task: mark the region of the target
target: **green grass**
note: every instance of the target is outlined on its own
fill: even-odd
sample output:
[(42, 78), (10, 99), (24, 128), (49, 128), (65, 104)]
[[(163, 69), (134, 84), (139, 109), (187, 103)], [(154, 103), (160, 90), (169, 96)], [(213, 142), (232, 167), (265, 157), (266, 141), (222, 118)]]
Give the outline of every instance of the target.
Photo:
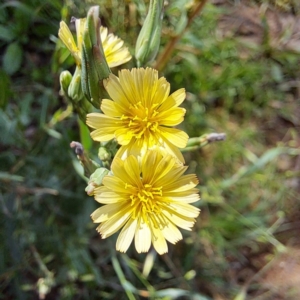
[[(84, 190), (86, 183), (78, 171), (78, 160), (68, 144), (86, 137), (79, 129), (77, 115), (69, 113), (66, 101), (59, 93), (59, 73), (65, 69), (73, 70), (72, 60), (56, 40), (60, 19), (69, 21), (71, 16), (84, 17), (91, 4), (78, 1), (73, 4), (69, 1), (6, 1), (0, 5), (0, 54), (2, 63), (0, 73), (0, 122), (1, 134), (0, 157), (0, 202), (1, 206), (0, 253), (0, 299), (37, 299), (45, 294), (45, 299), (144, 299), (235, 299), (274, 299), (281, 294), (274, 288), (265, 286), (261, 275), (269, 264), (275, 264), (276, 254), (297, 246), (297, 233), (294, 229), (299, 218), (299, 123), (297, 115), (299, 100), (296, 88), (290, 84), (299, 80), (299, 54), (272, 49), (271, 55), (266, 55), (265, 46), (246, 47), (236, 38), (221, 39), (215, 32), (218, 15), (223, 11), (208, 3), (201, 16), (197, 17), (176, 46), (173, 55), (162, 73), (171, 84), (172, 91), (185, 86), (188, 95), (184, 105), (187, 111), (183, 127), (192, 138), (213, 132), (224, 132), (228, 136), (225, 141), (213, 143), (197, 151), (184, 154), (191, 173), (196, 173), (200, 181), (199, 188), (202, 199), (197, 205), (202, 209), (193, 232), (183, 232), (184, 240), (174, 246), (170, 245), (168, 254), (161, 256), (152, 251), (139, 256), (132, 245), (127, 254), (115, 253), (115, 236), (102, 241), (89, 217), (97, 206), (93, 198), (87, 196)], [(148, 1), (100, 1), (102, 22), (124, 39), (132, 53)], [(170, 37), (181, 32), (188, 18), (189, 6), (182, 6), (187, 1), (174, 1), (166, 8), (161, 53)], [(90, 150), (92, 156), (96, 158), (97, 148), (95, 144)], [(251, 54), (244, 58), (240, 52), (246, 50)], [(288, 228), (288, 235), (279, 234)], [(291, 294), (290, 299), (298, 299)]]

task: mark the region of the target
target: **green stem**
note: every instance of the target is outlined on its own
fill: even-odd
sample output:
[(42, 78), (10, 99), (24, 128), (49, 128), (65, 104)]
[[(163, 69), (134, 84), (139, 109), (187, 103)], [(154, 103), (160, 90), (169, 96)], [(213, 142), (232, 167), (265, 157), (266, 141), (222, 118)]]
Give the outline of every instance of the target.
[(157, 60), (154, 68), (158, 70), (158, 71), (162, 71), (165, 67), (171, 56), (177, 43), (182, 37), (183, 35), (189, 27), (194, 19), (203, 9), (207, 1), (208, 0), (201, 0), (197, 5), (190, 15), (189, 15), (187, 24), (183, 31), (177, 35), (172, 37), (166, 46), (162, 54), (161, 54)]
[(181, 148), (181, 152), (189, 152), (198, 150), (203, 147), (210, 143), (218, 141), (222, 141), (225, 140), (226, 136), (224, 133), (213, 133), (209, 134), (205, 134), (199, 137), (190, 138), (187, 144), (186, 148), (182, 149)]

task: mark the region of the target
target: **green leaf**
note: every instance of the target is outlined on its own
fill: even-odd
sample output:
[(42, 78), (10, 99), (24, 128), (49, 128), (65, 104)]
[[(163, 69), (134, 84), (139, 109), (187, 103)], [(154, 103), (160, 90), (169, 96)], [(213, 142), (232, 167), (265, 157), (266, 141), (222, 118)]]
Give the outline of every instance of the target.
[(12, 29), (6, 26), (0, 25), (0, 40), (2, 40), (6, 42), (10, 42), (15, 38), (15, 34), (14, 34), (13, 30), (10, 30)]
[(289, 148), (283, 147), (276, 147), (278, 148), (273, 148), (267, 151), (250, 166), (248, 167), (244, 166), (239, 169), (236, 174), (234, 174), (231, 178), (224, 180), (221, 184), (221, 186), (224, 190), (224, 188), (228, 188), (234, 184), (243, 177), (251, 175), (261, 169), (267, 164), (276, 158), (280, 155), (286, 153), (292, 155), (298, 155), (298, 149)]
[(21, 47), (18, 42), (13, 42), (15, 43), (11, 43), (6, 49), (3, 59), (3, 67), (6, 72), (10, 75), (11, 75), (17, 72), (20, 68), (22, 61), (23, 52)]
[(0, 70), (0, 108), (5, 108), (6, 105), (8, 101), (8, 99), (11, 93), (10, 85), (11, 85), (10, 79), (9, 77), (4, 71)]
[(14, 175), (10, 174), (7, 172), (0, 172), (0, 180), (7, 181), (16, 181), (20, 182), (24, 180), (24, 177), (18, 175)]

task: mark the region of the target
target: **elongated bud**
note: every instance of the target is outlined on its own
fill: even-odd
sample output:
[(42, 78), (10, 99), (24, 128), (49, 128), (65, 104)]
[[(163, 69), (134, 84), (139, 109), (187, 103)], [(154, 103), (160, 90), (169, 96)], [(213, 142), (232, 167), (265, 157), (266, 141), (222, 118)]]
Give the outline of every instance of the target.
[(77, 66), (75, 70), (73, 77), (69, 71), (63, 71), (60, 75), (60, 80), (61, 92), (62, 90), (64, 96), (73, 104), (75, 104), (84, 98), (84, 96), (82, 92), (81, 83), (81, 78), (80, 74), (81, 72), (79, 67)]
[(80, 67), (77, 66), (69, 86), (68, 89), (68, 95), (72, 100), (72, 102), (78, 102), (84, 98), (81, 85), (81, 71)]
[(109, 170), (101, 167), (101, 168), (96, 169), (94, 173), (92, 173), (89, 180), (88, 185), (85, 190), (89, 196), (92, 196), (94, 193), (94, 189), (102, 185), (103, 178), (109, 173)]
[(159, 49), (162, 25), (163, 13), (163, 0), (150, 0), (149, 10), (141, 30), (136, 43), (135, 55), (137, 62), (138, 67), (143, 66), (152, 61), (156, 56)]
[(73, 148), (80, 162), (84, 169), (84, 175), (89, 178), (95, 171), (96, 169), (100, 167), (100, 165), (95, 162), (96, 161), (91, 160), (85, 152), (83, 147), (81, 143), (74, 141), (73, 140), (70, 144), (70, 147)]
[(105, 57), (103, 48), (101, 40), (100, 29), (99, 6), (95, 6), (90, 8), (88, 12), (87, 17), (85, 24), (83, 33), (82, 52), (82, 70), (81, 74), (82, 78), (82, 89), (85, 96), (95, 107), (99, 109), (100, 105), (100, 100), (108, 96), (106, 91), (103, 86), (102, 81), (109, 77), (110, 71)]
[(208, 134), (205, 134), (199, 137), (190, 138), (185, 148), (180, 150), (183, 152), (195, 151), (209, 144), (209, 143), (223, 141), (226, 139), (226, 134), (224, 133), (212, 133)]

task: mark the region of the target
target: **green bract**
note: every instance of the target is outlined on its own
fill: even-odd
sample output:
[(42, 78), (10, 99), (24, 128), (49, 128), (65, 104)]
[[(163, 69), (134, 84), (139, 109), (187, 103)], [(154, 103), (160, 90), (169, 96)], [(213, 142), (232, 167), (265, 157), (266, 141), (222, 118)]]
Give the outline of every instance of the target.
[(83, 34), (82, 55), (82, 89), (85, 96), (96, 108), (100, 108), (100, 99), (107, 97), (107, 94), (102, 84), (103, 79), (107, 78), (111, 72), (106, 61), (102, 45), (100, 31), (99, 6), (95, 6), (90, 8), (88, 12)]

